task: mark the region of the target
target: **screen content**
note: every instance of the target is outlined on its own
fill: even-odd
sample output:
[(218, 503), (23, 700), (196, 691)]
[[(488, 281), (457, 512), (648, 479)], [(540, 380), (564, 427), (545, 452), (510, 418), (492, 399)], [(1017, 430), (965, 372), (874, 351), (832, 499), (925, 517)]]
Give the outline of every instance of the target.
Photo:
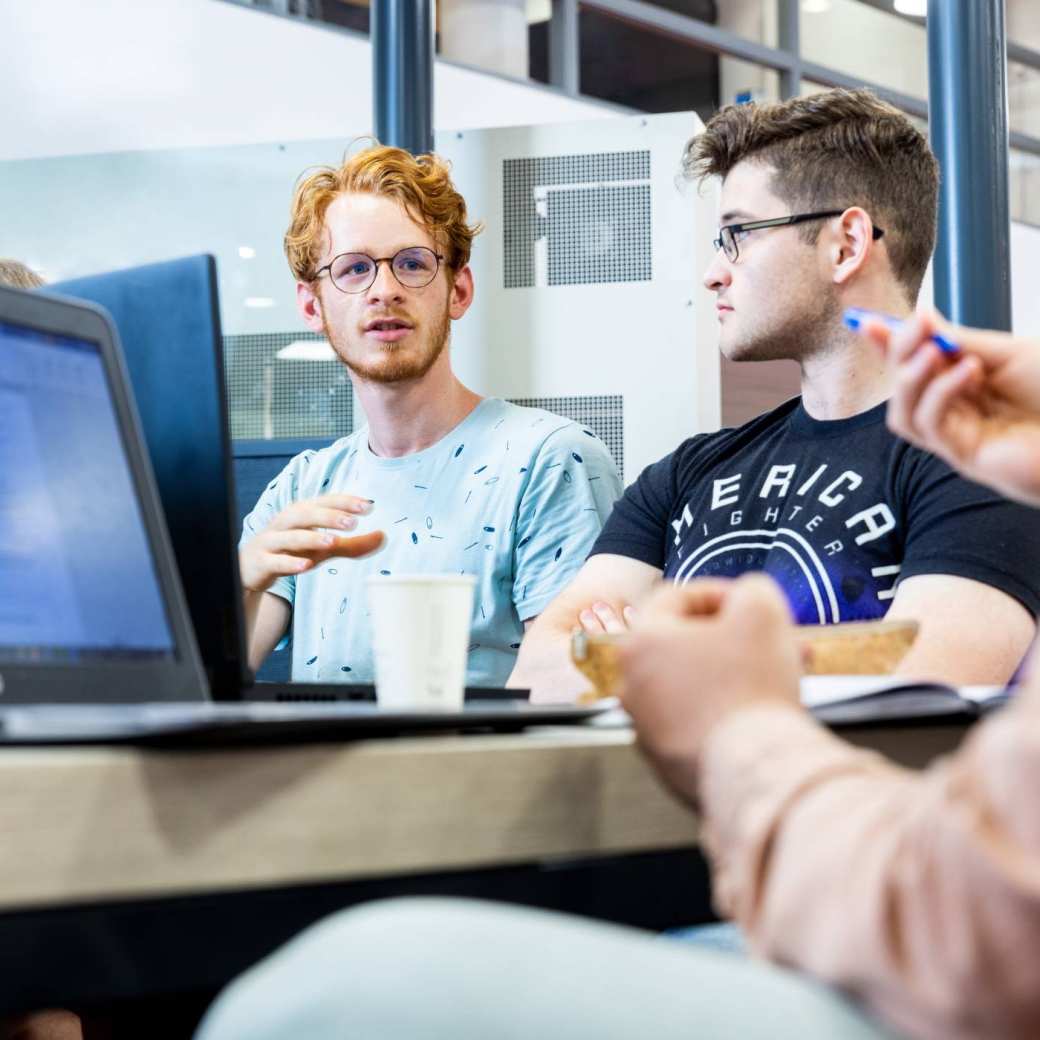
[(173, 656), (174, 643), (149, 542), (99, 350), (95, 344), (0, 322), (0, 660), (58, 662), (89, 658)]

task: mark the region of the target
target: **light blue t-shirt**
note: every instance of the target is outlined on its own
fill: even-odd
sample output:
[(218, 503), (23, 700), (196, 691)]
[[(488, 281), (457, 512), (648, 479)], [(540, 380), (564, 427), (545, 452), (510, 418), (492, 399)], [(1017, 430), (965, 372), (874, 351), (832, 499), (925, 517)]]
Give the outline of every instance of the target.
[(279, 578), (270, 590), (292, 604), (292, 679), (313, 682), (371, 682), (374, 674), (365, 580), (370, 574), (465, 573), (477, 576), (466, 682), (472, 685), (503, 686), (513, 666), (523, 633), (523, 621), (537, 616), (579, 570), (622, 488), (616, 467), (603, 442), (581, 425), (551, 413), (491, 398), (484, 400), (443, 439), (421, 452), (398, 458), (376, 457), (369, 447), (367, 425), (324, 449), (298, 454), (270, 484), (244, 522), (243, 542), (266, 526), (270, 518), (294, 502), (332, 493), (349, 493), (375, 500), (372, 513), (362, 519), (357, 531), (381, 529), (388, 535), (384, 549), (365, 560), (333, 559), (300, 576)]

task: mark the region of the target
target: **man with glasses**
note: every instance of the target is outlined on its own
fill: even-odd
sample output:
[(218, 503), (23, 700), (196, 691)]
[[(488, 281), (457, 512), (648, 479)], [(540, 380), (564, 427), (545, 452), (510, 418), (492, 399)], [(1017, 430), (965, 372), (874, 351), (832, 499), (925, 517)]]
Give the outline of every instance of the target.
[[(737, 915), (756, 954), (778, 965), (585, 919), (478, 901), (412, 898), (370, 903), (318, 923), (231, 985), (205, 1019), (196, 1040), (450, 1037), (454, 1040), (548, 1036), (579, 1040), (734, 1038), (741, 1040), (892, 1040), (896, 1035), (941, 1040), (1033, 1040), (1040, 1024), (1040, 844), (1033, 779), (1040, 778), (1040, 675), (1034, 666), (1009, 706), (980, 722), (956, 752), (915, 773), (846, 743), (820, 726), (798, 705), (799, 656), (787, 605), (769, 579), (751, 577), (660, 589), (642, 614), (625, 653), (624, 701), (645, 752), (670, 790), (698, 814), (720, 908)], [(852, 315), (851, 320), (889, 356), (899, 375), (887, 421), (900, 435), (1002, 493), (1040, 509), (1040, 342), (949, 325), (934, 315), (919, 315), (894, 331), (876, 315)], [(935, 336), (958, 348), (941, 354)]]
[(621, 489), (617, 470), (604, 444), (580, 425), (550, 413), (482, 396), (462, 384), (452, 371), (448, 347), (452, 322), (461, 319), (473, 301), (474, 285), (468, 261), (476, 226), (467, 223), (466, 205), (439, 159), (376, 146), (351, 156), (337, 169), (324, 167), (306, 177), (296, 188), (284, 249), (297, 282), (297, 304), (309, 329), (324, 334), (347, 370), (369, 423), (323, 450), (302, 452), (272, 481), (245, 522), (240, 554), (251, 667), (258, 668), (292, 625), (292, 678), (316, 682), (367, 682), (373, 677), (371, 638), (364, 582), (369, 574), (461, 572), (477, 575), (467, 679), (471, 685), (502, 686), (513, 665), (524, 629), (579, 569)]
[(920, 622), (918, 640), (899, 668), (904, 675), (963, 683), (1000, 683), (1010, 678), (1033, 638), (1040, 601), (1040, 530), (1027, 512), (957, 475), (942, 462), (902, 442), (886, 430), (883, 410), (897, 383), (882, 354), (842, 325), (844, 308), (861, 307), (900, 317), (913, 311), (935, 240), (938, 167), (925, 139), (907, 118), (866, 91), (833, 90), (776, 104), (731, 106), (719, 112), (687, 147), (683, 169), (688, 179), (722, 178), (720, 229), (704, 284), (715, 295), (721, 350), (731, 361), (795, 360), (800, 366), (802, 395), (738, 428), (695, 436), (641, 474), (616, 506), (582, 571), (528, 632), (511, 683), (531, 687), (539, 700), (567, 699), (588, 685), (567, 661), (571, 631), (624, 632), (636, 606), (662, 578), (682, 586), (696, 579), (764, 571), (780, 583), (798, 623), (828, 623), (905, 617)]

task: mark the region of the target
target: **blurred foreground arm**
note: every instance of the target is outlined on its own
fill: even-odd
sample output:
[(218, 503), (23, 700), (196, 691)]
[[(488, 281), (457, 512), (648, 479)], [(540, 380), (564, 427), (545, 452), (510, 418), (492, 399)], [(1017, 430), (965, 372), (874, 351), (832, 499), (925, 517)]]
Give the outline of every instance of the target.
[(957, 756), (919, 775), (894, 767), (877, 754), (855, 750), (823, 729), (797, 706), (797, 656), (790, 622), (781, 595), (758, 576), (699, 592), (696, 584), (658, 596), (645, 610), (625, 656), (627, 681), (624, 703), (633, 717), (641, 745), (673, 791), (701, 810), (719, 909), (740, 921), (756, 951), (842, 987), (913, 1036), (955, 1037), (1034, 1036), (1040, 1008), (1035, 965), (1040, 957), (1040, 823), (1032, 793), (1040, 779), (1040, 689), (1030, 690), (1016, 705), (980, 726)]
[[(879, 319), (863, 321), (862, 331), (888, 354), (896, 376), (887, 422), (895, 434), (938, 456), (968, 479), (991, 487), (1008, 498), (1040, 507), (1040, 343), (1004, 334), (950, 325), (934, 312), (914, 316), (895, 329)], [(1019, 602), (996, 588), (950, 575), (921, 575), (901, 583), (888, 617), (912, 617), (922, 624), (921, 636), (898, 669), (900, 674), (956, 682), (1004, 682), (1011, 676), (1036, 632), (1032, 616)], [(958, 347), (956, 355), (944, 354), (931, 340), (936, 330)]]

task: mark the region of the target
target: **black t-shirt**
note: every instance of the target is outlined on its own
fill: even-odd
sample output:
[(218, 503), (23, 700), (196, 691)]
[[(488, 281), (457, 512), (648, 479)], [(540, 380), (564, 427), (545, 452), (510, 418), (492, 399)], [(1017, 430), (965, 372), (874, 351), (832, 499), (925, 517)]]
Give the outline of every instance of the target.
[(880, 618), (888, 611), (898, 581), (920, 574), (948, 574), (976, 580), (1009, 593), (1035, 615), (1040, 614), (1040, 515), (959, 476), (939, 459), (898, 439), (885, 427), (885, 404), (845, 420), (813, 420), (797, 398), (743, 426), (690, 438), (670, 455), (645, 469), (616, 505), (591, 553), (621, 554), (661, 569), (665, 577), (680, 583), (703, 576), (731, 576), (763, 570), (780, 582), (800, 623), (823, 623)]

